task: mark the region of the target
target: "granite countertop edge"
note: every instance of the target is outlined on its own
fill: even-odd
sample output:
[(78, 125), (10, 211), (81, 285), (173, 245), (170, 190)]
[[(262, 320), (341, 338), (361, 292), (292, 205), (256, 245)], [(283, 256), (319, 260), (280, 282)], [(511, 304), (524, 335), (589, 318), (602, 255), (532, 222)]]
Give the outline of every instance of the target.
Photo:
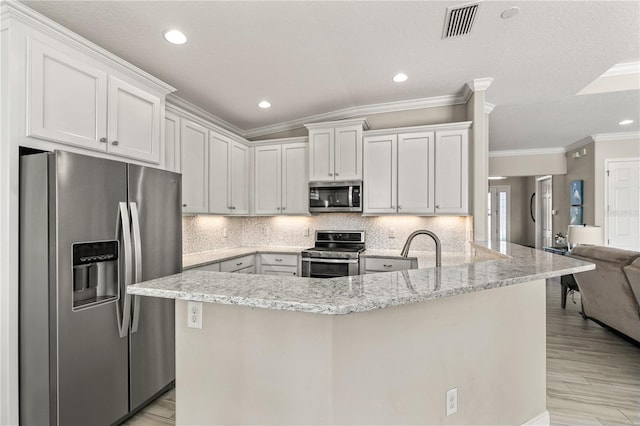
[[(497, 252), (503, 258), (477, 263), (449, 266), (326, 279), (239, 274), (191, 270), (187, 270), (182, 273), (137, 284), (127, 287), (127, 293), (138, 295), (270, 309), (334, 315), (356, 313), (447, 297), (591, 270), (596, 267), (591, 263), (508, 243), (499, 245), (473, 242), (473, 246)], [(265, 252), (279, 253), (277, 248), (271, 249), (251, 248), (246, 254)]]

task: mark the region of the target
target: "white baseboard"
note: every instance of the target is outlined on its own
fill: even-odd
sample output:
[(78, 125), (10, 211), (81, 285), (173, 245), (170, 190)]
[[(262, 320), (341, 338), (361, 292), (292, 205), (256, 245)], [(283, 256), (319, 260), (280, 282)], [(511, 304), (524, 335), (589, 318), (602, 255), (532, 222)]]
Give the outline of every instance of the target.
[(522, 424), (522, 426), (549, 426), (550, 424), (550, 415), (547, 409), (545, 411), (541, 413), (535, 417)]

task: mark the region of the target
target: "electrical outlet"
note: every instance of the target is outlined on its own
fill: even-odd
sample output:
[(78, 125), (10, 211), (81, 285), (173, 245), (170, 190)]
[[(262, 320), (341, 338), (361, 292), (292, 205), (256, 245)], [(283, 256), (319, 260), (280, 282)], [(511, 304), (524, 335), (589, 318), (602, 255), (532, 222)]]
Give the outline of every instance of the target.
[(458, 406), (457, 393), (457, 388), (454, 388), (447, 391), (446, 396), (446, 416), (449, 416), (456, 413), (457, 411)]
[(303, 232), (303, 236), (307, 237), (311, 234), (310, 233), (309, 227), (304, 227)]
[(223, 230), (223, 237), (226, 238), (228, 237), (228, 231), (226, 227), (224, 227)]
[(396, 238), (395, 237), (395, 229), (393, 228), (389, 228), (388, 233), (390, 239)]
[(202, 329), (202, 302), (191, 302), (191, 300), (188, 304), (188, 310), (187, 327), (193, 328)]

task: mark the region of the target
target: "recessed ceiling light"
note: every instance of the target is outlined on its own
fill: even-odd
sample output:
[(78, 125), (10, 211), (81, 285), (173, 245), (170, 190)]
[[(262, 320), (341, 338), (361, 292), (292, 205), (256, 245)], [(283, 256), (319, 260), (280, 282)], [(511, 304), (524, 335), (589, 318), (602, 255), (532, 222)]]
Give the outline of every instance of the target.
[(181, 32), (177, 30), (169, 30), (164, 33), (164, 37), (169, 43), (180, 45), (186, 43), (187, 39), (185, 35)]
[(399, 73), (393, 77), (393, 81), (396, 82), (403, 82), (407, 80), (408, 78), (407, 74)]
[(515, 16), (519, 13), (520, 10), (519, 7), (512, 7), (508, 9), (507, 9), (502, 12), (500, 16), (504, 19), (509, 19)]
[(623, 126), (631, 124), (635, 121), (634, 120), (626, 119), (621, 121), (620, 120), (619, 125), (623, 125)]
[(265, 100), (263, 100), (257, 105), (261, 108), (266, 109), (271, 107), (271, 103)]

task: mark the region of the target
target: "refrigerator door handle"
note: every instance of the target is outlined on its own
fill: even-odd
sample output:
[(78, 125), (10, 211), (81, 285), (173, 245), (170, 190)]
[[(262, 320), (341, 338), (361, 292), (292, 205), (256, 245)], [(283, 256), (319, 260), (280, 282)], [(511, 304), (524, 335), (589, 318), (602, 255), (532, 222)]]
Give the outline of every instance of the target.
[[(126, 291), (126, 287), (132, 283), (133, 278), (132, 273), (131, 246), (131, 236), (129, 214), (127, 207), (126, 202), (119, 202), (119, 213), (116, 228), (116, 239), (122, 231), (122, 246), (124, 254), (124, 271), (125, 289), (124, 294), (116, 304), (116, 310), (118, 323), (119, 337), (123, 338), (127, 337), (130, 320), (131, 306), (131, 296)], [(122, 299), (124, 306), (120, 307)]]
[[(142, 282), (142, 264), (141, 241), (139, 215), (136, 202), (129, 202), (130, 206), (132, 222), (134, 251), (135, 267), (135, 274), (134, 283)], [(136, 332), (138, 328), (140, 312), (140, 296), (133, 296), (133, 317), (131, 329), (132, 334)]]

